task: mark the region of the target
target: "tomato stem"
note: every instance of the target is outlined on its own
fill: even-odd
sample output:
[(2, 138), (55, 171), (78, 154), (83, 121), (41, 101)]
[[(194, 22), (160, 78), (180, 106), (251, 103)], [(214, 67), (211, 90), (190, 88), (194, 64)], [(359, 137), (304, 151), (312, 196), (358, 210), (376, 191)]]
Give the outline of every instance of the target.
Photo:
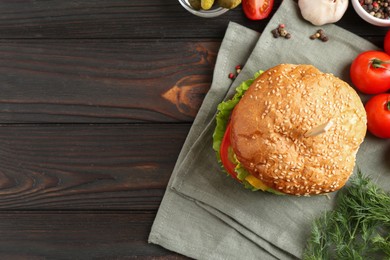
[(390, 60), (386, 61), (383, 61), (377, 58), (374, 58), (370, 60), (371, 66), (375, 68), (382, 68), (388, 70), (390, 70), (385, 66), (382, 64), (390, 64)]
[(387, 99), (386, 107), (389, 112), (390, 110), (390, 101), (388, 100)]

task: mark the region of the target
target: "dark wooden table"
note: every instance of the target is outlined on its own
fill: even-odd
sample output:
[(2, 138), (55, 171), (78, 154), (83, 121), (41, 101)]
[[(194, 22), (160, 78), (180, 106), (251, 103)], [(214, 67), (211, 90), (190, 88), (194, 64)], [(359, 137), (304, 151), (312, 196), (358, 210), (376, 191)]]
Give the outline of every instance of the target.
[[(258, 31), (262, 32), (269, 19), (255, 22), (246, 19), (240, 7), (218, 18), (206, 19), (196, 17), (184, 10), (176, 0), (102, 0), (98, 1), (58, 0), (0, 0), (0, 245), (0, 259), (48, 259), (129, 258), (134, 257), (160, 259), (182, 257), (158, 246), (147, 244), (147, 238), (177, 157), (195, 116), (210, 85), (217, 52), (229, 21), (234, 21)], [(361, 20), (350, 6), (345, 16), (337, 24), (381, 46), (387, 28), (374, 27)], [(276, 0), (273, 13), (282, 1)]]

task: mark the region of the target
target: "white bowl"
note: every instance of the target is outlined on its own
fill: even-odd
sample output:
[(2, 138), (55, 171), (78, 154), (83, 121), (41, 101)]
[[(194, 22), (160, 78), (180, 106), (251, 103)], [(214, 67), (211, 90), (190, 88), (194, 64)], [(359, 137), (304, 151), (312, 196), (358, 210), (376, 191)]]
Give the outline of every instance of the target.
[(360, 5), (359, 0), (351, 0), (353, 6), (358, 15), (367, 22), (377, 26), (388, 27), (390, 27), (390, 19), (383, 19), (375, 17), (371, 15), (365, 10), (364, 10), (362, 6)]
[(220, 7), (212, 7), (211, 9), (207, 10), (197, 10), (193, 9), (191, 5), (189, 4), (188, 0), (179, 0), (179, 3), (189, 12), (197, 16), (205, 18), (211, 18), (219, 16), (229, 11), (229, 9)]

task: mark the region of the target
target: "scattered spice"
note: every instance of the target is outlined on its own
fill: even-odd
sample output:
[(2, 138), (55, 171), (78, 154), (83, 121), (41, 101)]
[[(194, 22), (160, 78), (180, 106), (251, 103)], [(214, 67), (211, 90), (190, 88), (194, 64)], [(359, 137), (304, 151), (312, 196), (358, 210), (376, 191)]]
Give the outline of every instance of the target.
[(314, 40), (314, 39), (318, 38), (317, 33), (312, 35), (311, 34), (310, 39)]
[(272, 32), (274, 38), (278, 38), (279, 36), (278, 29), (274, 29), (270, 32)]
[(324, 42), (328, 41), (329, 39), (327, 35), (325, 33), (323, 29), (319, 29), (318, 31), (317, 29), (317, 32), (310, 36), (310, 39), (315, 40), (315, 39), (319, 39)]
[(377, 18), (386, 19), (390, 19), (390, 0), (359, 0), (360, 4), (366, 12), (367, 12), (371, 15)]
[(228, 77), (231, 79), (235, 79), (237, 75), (241, 72), (242, 68), (242, 65), (236, 65), (235, 67), (236, 73), (229, 73)]
[(285, 24), (279, 24), (279, 26), (275, 29), (274, 29), (270, 32), (272, 33), (274, 38), (282, 37), (288, 39), (292, 38), (291, 37), (291, 35), (285, 28)]
[(242, 66), (240, 65), (238, 65), (234, 68), (236, 69), (236, 73), (239, 74), (241, 72)]

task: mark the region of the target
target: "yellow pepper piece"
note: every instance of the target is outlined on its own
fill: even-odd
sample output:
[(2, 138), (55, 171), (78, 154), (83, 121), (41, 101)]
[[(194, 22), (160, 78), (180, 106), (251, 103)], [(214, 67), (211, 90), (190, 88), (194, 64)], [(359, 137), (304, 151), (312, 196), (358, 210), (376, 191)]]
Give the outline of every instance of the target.
[(261, 190), (265, 191), (269, 189), (269, 187), (264, 184), (261, 180), (252, 175), (249, 175), (244, 179), (254, 187)]

